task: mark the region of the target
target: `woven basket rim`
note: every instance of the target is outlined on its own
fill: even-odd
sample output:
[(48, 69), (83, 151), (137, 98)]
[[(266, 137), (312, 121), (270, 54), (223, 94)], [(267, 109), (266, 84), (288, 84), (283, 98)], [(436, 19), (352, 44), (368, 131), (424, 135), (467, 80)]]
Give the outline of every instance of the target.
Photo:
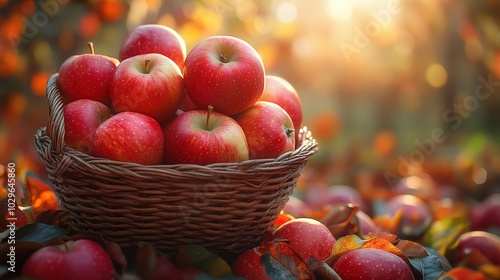
[[(37, 131), (35, 139), (35, 145), (40, 145), (42, 141), (48, 142), (50, 152), (53, 156), (58, 154), (69, 156), (74, 159), (82, 160), (88, 163), (111, 166), (118, 166), (133, 169), (137, 169), (146, 168), (158, 170), (164, 169), (183, 170), (195, 169), (216, 170), (239, 170), (262, 165), (267, 165), (280, 164), (296, 157), (302, 158), (303, 157), (308, 158), (315, 154), (318, 150), (318, 143), (306, 126), (302, 127), (299, 132), (300, 145), (293, 150), (286, 152), (275, 158), (255, 159), (250, 159), (232, 163), (213, 163), (205, 165), (191, 164), (167, 164), (147, 165), (131, 162), (118, 161), (104, 158), (95, 157), (72, 148), (67, 145), (64, 140), (64, 120), (63, 109), (64, 105), (58, 85), (58, 73), (54, 73), (49, 79), (46, 86), (47, 92), (47, 101), (49, 109), (49, 121), (46, 127), (42, 127)], [(48, 130), (51, 136), (46, 135)]]

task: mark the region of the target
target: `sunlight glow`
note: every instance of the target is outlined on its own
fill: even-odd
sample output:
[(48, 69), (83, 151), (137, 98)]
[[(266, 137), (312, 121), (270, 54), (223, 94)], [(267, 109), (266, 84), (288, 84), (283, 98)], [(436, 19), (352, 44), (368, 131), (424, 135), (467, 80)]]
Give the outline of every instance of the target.
[(330, 16), (335, 20), (338, 21), (344, 21), (349, 20), (352, 16), (353, 12), (353, 8), (352, 1), (350, 0), (332, 0), (329, 3), (328, 11)]
[(281, 22), (288, 23), (295, 21), (297, 17), (297, 9), (295, 5), (291, 3), (287, 2), (283, 2), (285, 3), (280, 4), (277, 9), (276, 12), (277, 17)]

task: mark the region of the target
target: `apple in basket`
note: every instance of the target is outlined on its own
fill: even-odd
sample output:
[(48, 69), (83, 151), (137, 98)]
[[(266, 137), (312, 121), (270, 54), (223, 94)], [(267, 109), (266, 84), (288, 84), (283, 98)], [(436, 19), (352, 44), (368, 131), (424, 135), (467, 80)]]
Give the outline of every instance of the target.
[(177, 110), (183, 98), (184, 94), (183, 79), (181, 71), (177, 65), (169, 58), (156, 53), (137, 55), (123, 60), (117, 68), (110, 85), (110, 94), (112, 105), (116, 112), (132, 111), (144, 114), (154, 118), (161, 123), (173, 116)]
[(91, 141), (93, 136), (99, 125), (111, 116), (112, 112), (109, 107), (97, 101), (89, 99), (80, 99), (71, 102), (64, 106), (63, 109), (65, 133), (65, 142), (70, 147), (85, 153), (89, 154), (91, 150)]
[(162, 128), (157, 120), (140, 113), (134, 112), (120, 112), (103, 122), (97, 129), (92, 139), (92, 144), (91, 155), (118, 161), (131, 162), (147, 165), (161, 164), (163, 162), (164, 144), (164, 137)]
[(61, 245), (47, 246), (40, 248), (32, 254), (23, 265), (22, 276), (31, 279), (30, 277), (38, 279), (64, 280), (68, 279), (81, 280), (87, 279), (100, 280), (108, 280), (115, 279), (114, 268), (111, 258), (99, 244), (93, 241), (84, 239), (74, 241), (69, 241)]
[(90, 54), (73, 55), (64, 61), (59, 70), (58, 83), (64, 103), (67, 103), (79, 99), (90, 99), (98, 101), (110, 106), (109, 85), (119, 62), (117, 59), (102, 55), (95, 54), (93, 44), (89, 42)]
[(253, 47), (244, 40), (230, 36), (211, 36), (202, 40), (192, 48), (186, 57), (184, 68), (184, 78), (186, 91), (193, 103), (200, 108), (207, 108), (210, 104), (215, 111), (231, 116), (241, 112), (250, 107), (259, 99), (263, 92), (265, 81), (265, 71), (261, 57)]
[(301, 128), (303, 115), (301, 101), (297, 92), (293, 86), (286, 80), (280, 77), (271, 75), (266, 75), (266, 80), (264, 90), (262, 95), (259, 100), (262, 101), (267, 101), (275, 103), (284, 109), (289, 115), (292, 120), (294, 129), (297, 134), (300, 128)]
[(130, 57), (141, 54), (158, 53), (163, 55), (173, 60), (177, 64), (180, 69), (183, 69), (186, 55), (186, 45), (184, 40), (176, 31), (169, 27), (156, 24), (148, 24), (139, 26), (132, 31), (125, 39), (120, 48), (119, 55), (119, 60), (122, 61)]
[(295, 135), (292, 120), (285, 110), (276, 104), (265, 101), (259, 101), (250, 108), (233, 117), (241, 126), (245, 134), (248, 143), (250, 159), (269, 158), (275, 158), (284, 153), (289, 151), (293, 151), (295, 147)]
[(232, 118), (221, 113), (215, 112), (211, 106), (206, 110), (193, 110), (185, 112), (174, 119), (165, 132), (165, 163), (170, 164), (195, 164), (204, 165), (214, 163), (226, 163), (239, 162), (248, 159), (248, 147), (244, 132), (237, 122)]

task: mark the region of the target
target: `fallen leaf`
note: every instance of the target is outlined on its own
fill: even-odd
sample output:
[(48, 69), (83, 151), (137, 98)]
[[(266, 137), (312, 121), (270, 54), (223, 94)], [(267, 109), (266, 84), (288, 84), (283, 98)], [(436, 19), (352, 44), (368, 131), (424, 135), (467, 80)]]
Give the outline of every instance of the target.
[(263, 265), (267, 275), (272, 279), (315, 279), (313, 272), (308, 267), (308, 266), (294, 250), (291, 246), (284, 242), (269, 242), (265, 245), (257, 248), (262, 255), (260, 261), (262, 265)]

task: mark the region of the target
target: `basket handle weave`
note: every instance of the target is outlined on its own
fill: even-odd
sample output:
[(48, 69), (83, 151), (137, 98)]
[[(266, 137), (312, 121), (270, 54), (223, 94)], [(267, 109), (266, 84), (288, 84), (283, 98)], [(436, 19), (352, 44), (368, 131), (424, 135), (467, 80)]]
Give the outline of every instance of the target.
[(52, 146), (53, 150), (57, 153), (62, 153), (65, 142), (64, 143), (65, 128), (63, 110), (64, 105), (59, 88), (57, 83), (58, 77), (58, 73), (54, 73), (49, 79), (47, 83), (47, 91), (48, 111), (49, 121), (47, 127), (48, 135), (52, 141)]

